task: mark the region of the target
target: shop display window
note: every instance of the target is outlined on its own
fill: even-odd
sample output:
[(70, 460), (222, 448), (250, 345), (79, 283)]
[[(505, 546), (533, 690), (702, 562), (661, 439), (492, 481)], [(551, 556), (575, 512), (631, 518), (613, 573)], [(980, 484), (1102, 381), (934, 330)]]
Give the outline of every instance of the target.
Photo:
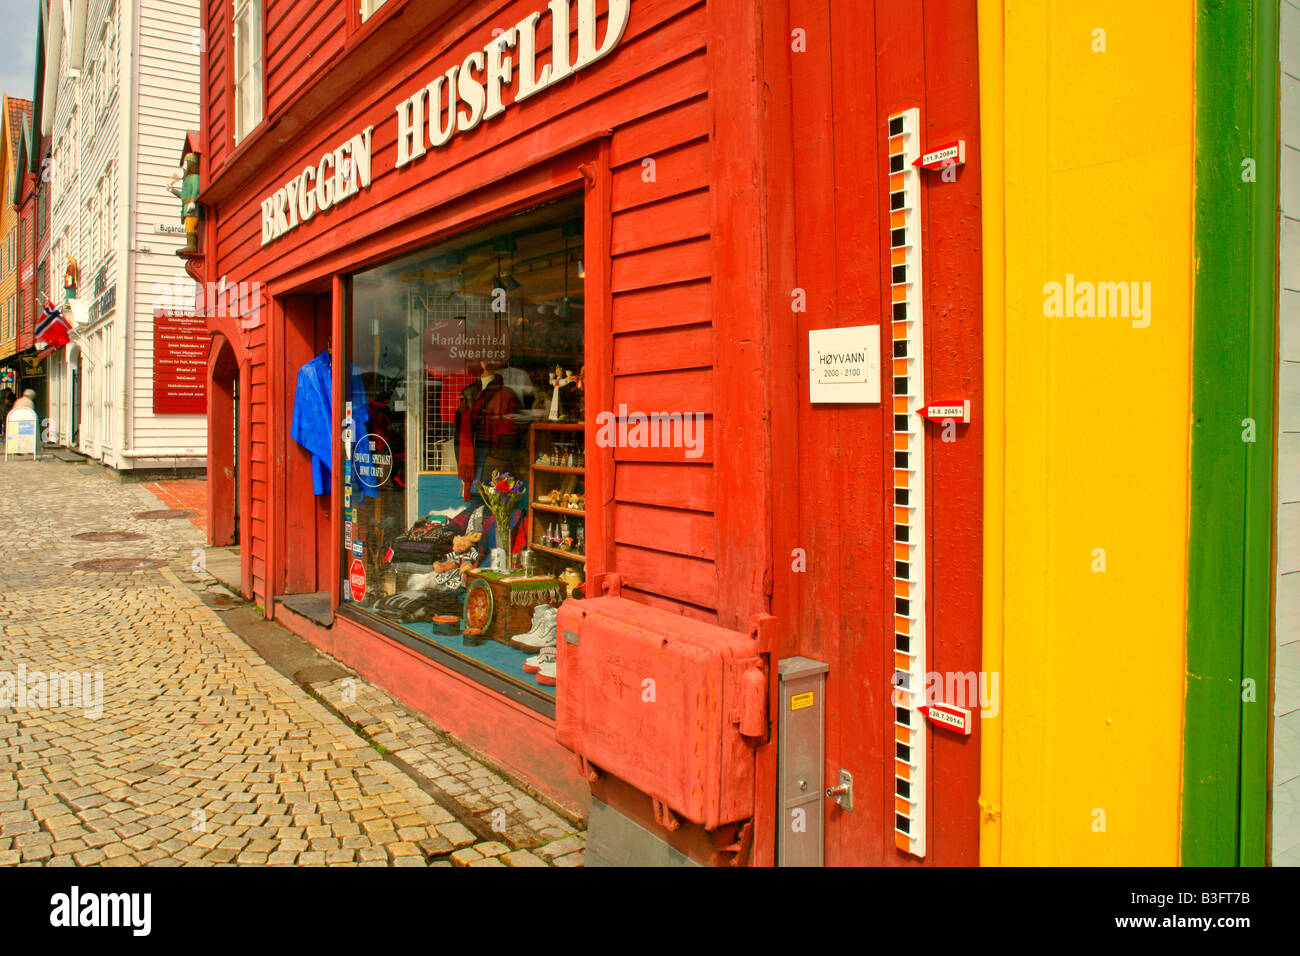
[(347, 333), (349, 359), (341, 424), (344, 441), (343, 602), (539, 695), (554, 695), (555, 608), (567, 597), (583, 597), (586, 533), (584, 420), (584, 326), (582, 205), (577, 199), (547, 204), (352, 277)]

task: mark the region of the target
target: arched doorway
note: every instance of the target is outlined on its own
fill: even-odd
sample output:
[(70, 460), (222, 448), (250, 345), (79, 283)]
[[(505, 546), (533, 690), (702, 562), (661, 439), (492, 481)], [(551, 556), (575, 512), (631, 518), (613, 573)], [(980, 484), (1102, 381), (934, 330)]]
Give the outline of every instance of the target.
[(240, 369), (236, 356), (225, 336), (216, 333), (213, 337), (209, 360), (208, 403), (208, 542), (215, 546), (238, 545), (240, 520)]

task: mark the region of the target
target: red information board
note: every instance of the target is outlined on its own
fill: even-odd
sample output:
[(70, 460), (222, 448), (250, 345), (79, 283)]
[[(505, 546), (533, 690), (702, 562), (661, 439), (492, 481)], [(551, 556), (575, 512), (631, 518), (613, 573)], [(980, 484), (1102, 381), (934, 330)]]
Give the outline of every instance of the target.
[(156, 311), (154, 315), (153, 410), (154, 414), (206, 414), (206, 370), (209, 347), (209, 335), (205, 316), (190, 313)]

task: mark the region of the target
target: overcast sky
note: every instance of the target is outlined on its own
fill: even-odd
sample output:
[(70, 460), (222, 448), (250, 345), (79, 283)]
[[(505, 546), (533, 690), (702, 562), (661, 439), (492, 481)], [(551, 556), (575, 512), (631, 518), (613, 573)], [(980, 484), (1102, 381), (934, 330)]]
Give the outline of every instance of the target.
[(33, 99), (35, 53), (38, 10), (38, 0), (0, 0), (0, 90), (9, 95), (24, 99)]

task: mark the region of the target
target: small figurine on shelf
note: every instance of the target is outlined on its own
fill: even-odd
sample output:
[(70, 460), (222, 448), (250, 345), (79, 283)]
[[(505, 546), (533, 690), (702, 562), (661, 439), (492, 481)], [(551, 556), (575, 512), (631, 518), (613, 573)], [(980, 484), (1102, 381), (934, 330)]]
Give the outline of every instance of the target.
[(561, 421), (566, 417), (562, 407), (561, 392), (566, 387), (574, 384), (579, 380), (573, 372), (564, 370), (561, 366), (557, 365), (553, 373), (549, 375), (548, 380), (553, 389), (548, 418), (551, 421)]
[(573, 381), (573, 387), (569, 392), (572, 405), (570, 412), (573, 420), (581, 422), (585, 416), (585, 403), (584, 399), (585, 381), (585, 366), (581, 366)]
[(576, 589), (583, 584), (583, 578), (581, 573), (573, 567), (566, 567), (563, 573), (558, 576), (559, 580), (566, 586), (567, 596), (571, 598), (574, 597)]

